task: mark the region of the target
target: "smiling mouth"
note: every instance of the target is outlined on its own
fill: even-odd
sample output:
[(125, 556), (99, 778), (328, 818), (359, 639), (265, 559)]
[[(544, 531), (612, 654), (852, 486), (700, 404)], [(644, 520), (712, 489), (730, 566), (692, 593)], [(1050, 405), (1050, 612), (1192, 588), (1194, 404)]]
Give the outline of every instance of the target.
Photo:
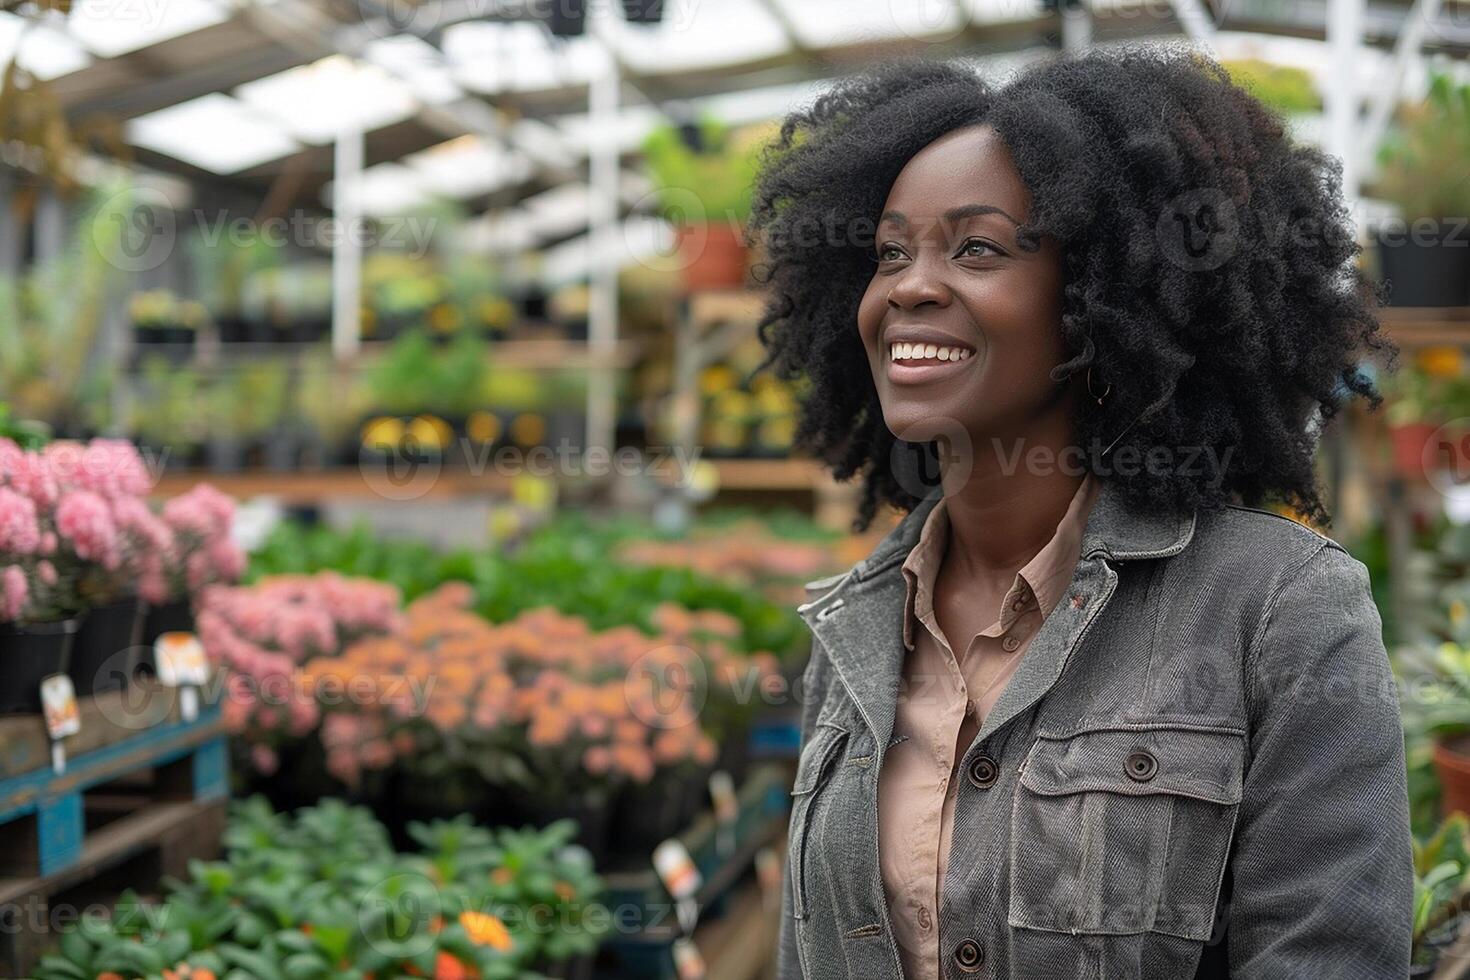
[(918, 343), (893, 342), (890, 346), (890, 360), (895, 363), (916, 364), (935, 364), (953, 361), (960, 361), (972, 356), (974, 352), (966, 347)]
[(898, 385), (921, 385), (947, 378), (953, 374), (970, 370), (969, 364), (976, 360), (974, 349), (960, 345), (894, 341), (889, 344), (886, 376), (891, 383)]

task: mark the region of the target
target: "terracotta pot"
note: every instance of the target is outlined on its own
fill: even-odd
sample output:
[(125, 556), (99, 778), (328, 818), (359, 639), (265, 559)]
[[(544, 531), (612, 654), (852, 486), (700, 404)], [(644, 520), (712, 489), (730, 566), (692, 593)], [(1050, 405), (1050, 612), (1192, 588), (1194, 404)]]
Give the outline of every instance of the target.
[(681, 264), (681, 272), (685, 289), (692, 290), (741, 288), (745, 283), (747, 252), (739, 230), (726, 221), (718, 221), (709, 224), (679, 225), (676, 234), (677, 246)]
[(1426, 476), (1424, 466), (1423, 457), (1426, 444), (1438, 427), (1430, 422), (1417, 422), (1391, 427), (1389, 431), (1391, 440), (1394, 469), (1399, 475), (1412, 479), (1422, 479)]
[(1441, 810), (1446, 815), (1458, 811), (1470, 814), (1470, 736), (1459, 736), (1453, 739), (1435, 741), (1433, 751), (1433, 763), (1441, 785), (1442, 795)]

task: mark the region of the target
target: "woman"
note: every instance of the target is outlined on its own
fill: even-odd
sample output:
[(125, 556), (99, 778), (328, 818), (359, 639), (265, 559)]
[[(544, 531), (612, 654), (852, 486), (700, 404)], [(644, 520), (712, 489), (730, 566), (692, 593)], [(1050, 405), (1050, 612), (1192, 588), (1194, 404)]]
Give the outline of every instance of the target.
[(1282, 501), (1317, 524), (1327, 520), (1312, 469), (1318, 432), (1352, 396), (1381, 401), (1358, 359), (1371, 352), (1397, 353), (1377, 331), (1375, 296), (1354, 273), (1355, 245), (1329, 158), (1288, 141), (1279, 121), (1205, 58), (1157, 47), (1046, 62), (994, 90), (965, 68), (932, 64), (894, 65), (844, 82), (784, 122), (758, 183), (752, 227), (766, 249), (768, 364), (808, 385), (798, 439), (843, 479), (862, 473), (861, 528), (883, 502), (908, 513), (870, 555), (844, 575), (813, 584), (801, 612), (813, 631), (785, 873), (778, 976), (788, 978), (1404, 977), (1409, 962), (1412, 879), (1404, 755), (1396, 694), (1365, 566), (1319, 532), (1256, 505)]

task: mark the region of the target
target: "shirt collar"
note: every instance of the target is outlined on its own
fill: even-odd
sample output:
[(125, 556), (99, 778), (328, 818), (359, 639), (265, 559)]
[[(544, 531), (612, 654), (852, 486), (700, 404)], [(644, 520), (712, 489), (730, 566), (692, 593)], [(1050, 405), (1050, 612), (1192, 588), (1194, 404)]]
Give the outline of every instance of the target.
[[(1007, 629), (1020, 613), (1011, 606), (1011, 596), (1027, 588), (1033, 593), (1043, 617), (1051, 613), (1071, 579), (1081, 550), (1085, 527), (1101, 487), (1096, 477), (1089, 472), (1080, 483), (1053, 535), (1037, 554), (1018, 572), (1011, 591), (1003, 602), (998, 622), (987, 629), (985, 635), (997, 635)], [(906, 582), (905, 613), (903, 621), (903, 640), (906, 649), (913, 649), (913, 629), (915, 621), (932, 615), (934, 585), (946, 548), (949, 524), (945, 500), (940, 496), (924, 520), (918, 539), (901, 566)]]

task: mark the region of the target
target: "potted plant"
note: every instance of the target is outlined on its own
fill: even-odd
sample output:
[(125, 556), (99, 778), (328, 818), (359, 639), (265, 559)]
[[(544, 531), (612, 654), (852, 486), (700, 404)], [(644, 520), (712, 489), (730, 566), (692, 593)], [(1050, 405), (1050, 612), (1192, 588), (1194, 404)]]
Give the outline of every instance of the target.
[(172, 534), (172, 546), (160, 555), (140, 581), (140, 591), (147, 603), (141, 645), (143, 653), (138, 666), (147, 672), (153, 670), (150, 652), (159, 635), (168, 631), (194, 631), (193, 597), (210, 584), (235, 582), (245, 568), (245, 554), (232, 537), (235, 501), (208, 483), (199, 483), (186, 492), (164, 502), (160, 515)]
[(686, 289), (738, 288), (744, 284), (747, 257), (742, 228), (749, 215), (752, 189), (757, 170), (759, 149), (765, 126), (734, 132), (707, 113), (681, 125), (668, 124), (653, 129), (644, 142), (645, 158), (657, 187), (663, 215), (675, 226), (679, 263)]
[(63, 500), (57, 510), (58, 530), (86, 528), (85, 548), (59, 549), (53, 564), (59, 576), (74, 583), (77, 605), (83, 609), (67, 667), (77, 696), (85, 696), (126, 686), (143, 623), (140, 589), (174, 543), (171, 529), (147, 506), (146, 497), (153, 481), (136, 447), (122, 440), (96, 439), (88, 443), (52, 442), (43, 453)]
[(259, 311), (247, 311), (245, 301), (246, 283), (256, 272), (278, 267), (283, 261), (283, 249), (273, 245), (264, 236), (254, 235), (244, 239), (234, 233), (222, 222), (218, 228), (196, 227), (188, 238), (190, 264), (195, 274), (195, 288), (218, 331), (219, 341), (227, 344), (247, 342), (256, 338), (256, 329), (250, 318)]
[(200, 410), (201, 394), (199, 373), (191, 367), (175, 365), (166, 357), (151, 354), (143, 363), (133, 397), (128, 404), (129, 427), (150, 457), (162, 468), (176, 469), (188, 466), (194, 461), (203, 438), (206, 413)]
[(1454, 307), (1470, 304), (1470, 242), (1462, 217), (1470, 214), (1470, 181), (1465, 180), (1465, 161), (1470, 158), (1470, 85), (1461, 84), (1443, 73), (1433, 75), (1427, 97), (1423, 104), (1403, 110), (1404, 121), (1398, 131), (1386, 140), (1378, 155), (1382, 170), (1377, 193), (1399, 206), (1401, 223), (1373, 230), (1380, 276), (1392, 286), (1388, 300), (1394, 306)]

